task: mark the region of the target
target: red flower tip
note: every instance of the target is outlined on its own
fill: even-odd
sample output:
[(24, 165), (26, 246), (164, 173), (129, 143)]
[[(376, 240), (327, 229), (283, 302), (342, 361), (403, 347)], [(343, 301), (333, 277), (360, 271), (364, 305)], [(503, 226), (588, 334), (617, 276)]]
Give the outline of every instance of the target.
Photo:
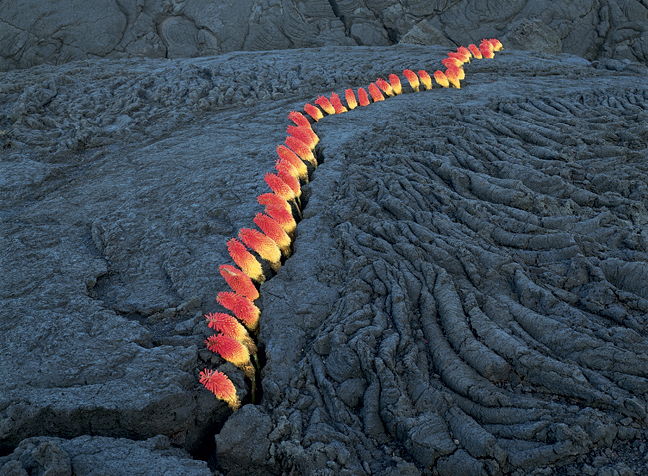
[(504, 49), (502, 44), (499, 39), (492, 38), (488, 40), (492, 45), (495, 52), (496, 50), (496, 52)]
[(292, 212), (292, 208), (290, 204), (284, 199), (273, 193), (268, 193), (260, 195), (256, 198), (259, 204), (267, 206), (269, 205), (273, 206), (277, 206), (285, 209), (289, 212)]
[(340, 114), (346, 112), (347, 112), (347, 108), (342, 105), (340, 98), (334, 91), (331, 95), (330, 101), (333, 107), (336, 114)]
[(451, 58), (446, 58), (441, 61), (443, 65), (447, 68), (454, 67), (460, 67), (464, 64), (462, 62), (456, 58), (453, 58), (449, 57)]
[(296, 222), (291, 212), (282, 207), (274, 205), (266, 205), (265, 211), (283, 228), (286, 233), (291, 234), (295, 230), (296, 226)]
[(297, 170), (299, 179), (305, 181), (303, 182), (308, 182), (308, 170), (306, 165), (294, 152), (284, 145), (278, 145), (277, 148), (277, 152), (281, 160), (289, 163)]
[(399, 95), (402, 93), (402, 86), (400, 80), (400, 78), (395, 74), (390, 74), (389, 78), (390, 84), (394, 93), (394, 94)]
[(329, 99), (324, 96), (320, 96), (315, 100), (315, 104), (316, 104), (322, 108), (326, 113), (330, 115), (335, 114), (335, 110), (333, 106), (330, 102)]
[(259, 254), (262, 258), (270, 263), (272, 268), (277, 271), (280, 266), (281, 253), (274, 241), (257, 230), (244, 228), (239, 231), (239, 237), (245, 244), (247, 246)]
[(371, 95), (373, 102), (383, 101), (384, 100), (384, 96), (383, 95), (378, 87), (375, 83), (371, 83), (368, 87), (369, 91), (370, 96)]
[(360, 106), (368, 106), (370, 103), (366, 90), (363, 88), (359, 88), (358, 91), (358, 98)]
[(277, 171), (286, 173), (290, 175), (296, 179), (298, 179), (299, 175), (297, 169), (288, 161), (284, 159), (278, 159), (275, 164), (275, 168)]
[(205, 369), (199, 373), (199, 377), (200, 383), (208, 390), (214, 394), (217, 398), (226, 402), (234, 411), (240, 407), (240, 402), (237, 395), (236, 390), (233, 384), (227, 376), (219, 371)]
[(378, 87), (388, 96), (394, 96), (394, 92), (392, 87), (388, 82), (381, 78), (378, 78), (375, 82)]
[(410, 85), (414, 92), (418, 92), (420, 84), (418, 76), (411, 70), (407, 69), (403, 71), (404, 75), (410, 84)]
[(474, 57), (478, 59), (482, 59), (482, 55), (480, 49), (475, 45), (474, 44), (470, 44), (468, 48)]
[(308, 103), (304, 105), (304, 111), (316, 121), (318, 121), (323, 118), (323, 116), (322, 111), (318, 108)]
[(458, 68), (450, 68), (445, 71), (445, 75), (448, 81), (455, 87), (459, 89), (460, 89), (459, 70)]
[(469, 63), (472, 56), (471, 51), (467, 48), (463, 46), (460, 46), (457, 51), (459, 53), (460, 53), (465, 56), (468, 60)]
[(494, 48), (492, 44), (492, 43), (485, 39), (483, 39), (479, 47), (483, 57), (489, 59), (494, 58)]
[(300, 112), (292, 111), (288, 114), (288, 119), (300, 127), (306, 127), (311, 128), (311, 124), (309, 120), (302, 114)]
[(303, 160), (309, 162), (313, 167), (317, 167), (317, 161), (311, 149), (302, 141), (297, 138), (289, 135), (286, 139), (285, 144), (295, 153)]
[(219, 271), (233, 291), (253, 301), (259, 298), (259, 293), (249, 277), (245, 273), (231, 265), (220, 265)]
[(225, 313), (210, 313), (205, 316), (208, 322), (208, 326), (216, 331), (233, 338), (245, 345), (251, 355), (255, 354), (257, 350), (256, 346), (253, 341), (248, 332), (239, 322), (235, 317)]
[(432, 80), (429, 74), (424, 70), (419, 70), (418, 72), (421, 82), (427, 90), (428, 90), (432, 89)]
[(262, 282), (265, 280), (261, 265), (258, 261), (246, 248), (243, 244), (233, 237), (227, 243), (228, 250), (230, 255), (234, 261), (243, 271), (243, 272), (253, 280), (258, 282)]
[(258, 326), (258, 322), (260, 314), (260, 310), (248, 299), (233, 292), (220, 292), (217, 296), (218, 303), (229, 310), (233, 312), (236, 317), (250, 330), (255, 330)]
[(273, 191), (277, 195), (287, 200), (291, 200), (295, 199), (295, 194), (292, 188), (281, 179), (278, 175), (270, 173), (266, 173), (264, 180)]
[(291, 239), (279, 223), (269, 216), (261, 213), (257, 213), (254, 218), (254, 222), (263, 232), (267, 236), (274, 241), (281, 250), (285, 257), (288, 255), (290, 251)]
[(448, 57), (452, 58), (456, 58), (458, 60), (463, 64), (464, 63), (469, 62), (469, 57), (465, 54), (458, 51), (456, 52), (452, 52), (448, 53)]
[(440, 86), (445, 87), (449, 87), (449, 82), (446, 76), (442, 71), (438, 70), (434, 73), (435, 82), (436, 81)]
[(345, 90), (345, 97), (347, 104), (348, 108), (352, 110), (356, 108), (358, 104), (357, 103), (355, 95), (352, 89), (351, 90), (350, 88)]
[(301, 190), (299, 181), (292, 173), (284, 168), (282, 169), (278, 169), (278, 177), (285, 183), (290, 187), (296, 197), (299, 198), (301, 195)]
[(315, 133), (310, 127), (288, 126), (287, 133), (303, 142), (312, 150), (313, 150), (319, 141), (318, 137)]
[(219, 334), (210, 336), (205, 342), (211, 351), (220, 355), (225, 359), (245, 371), (247, 377), (250, 378), (254, 377), (255, 372), (250, 360), (250, 355), (248, 349), (239, 341), (227, 335)]

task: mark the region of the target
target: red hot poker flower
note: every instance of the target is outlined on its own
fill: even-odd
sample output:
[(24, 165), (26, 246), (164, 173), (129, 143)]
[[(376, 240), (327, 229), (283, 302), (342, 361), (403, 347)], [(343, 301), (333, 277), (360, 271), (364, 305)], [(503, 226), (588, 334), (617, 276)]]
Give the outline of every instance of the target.
[(286, 139), (285, 144), (303, 160), (309, 162), (313, 167), (317, 167), (317, 161), (311, 149), (302, 141), (292, 136), (288, 136)]
[(370, 96), (371, 95), (373, 102), (383, 101), (384, 97), (380, 90), (376, 85), (375, 83), (371, 83), (368, 87)]
[(261, 265), (258, 261), (246, 248), (243, 244), (234, 238), (228, 240), (227, 244), (230, 255), (234, 261), (243, 271), (247, 275), (253, 280), (262, 283), (265, 279)]
[(253, 378), (255, 374), (255, 370), (251, 363), (248, 349), (239, 341), (227, 335), (220, 334), (209, 336), (205, 342), (209, 350), (220, 355), (226, 360), (232, 363), (244, 371), (248, 378)]
[(263, 232), (267, 236), (273, 240), (281, 250), (286, 258), (290, 253), (291, 239), (280, 225), (273, 218), (261, 213), (257, 213), (254, 218), (254, 222)]
[(274, 271), (278, 271), (281, 265), (280, 263), (281, 253), (274, 241), (257, 230), (245, 228), (242, 228), (239, 232), (239, 238), (250, 248), (259, 254), (264, 259), (269, 262)]
[(236, 317), (249, 329), (253, 331), (257, 328), (260, 315), (260, 310), (248, 299), (233, 292), (220, 292), (217, 296), (218, 303), (229, 310), (233, 312)]
[(455, 87), (459, 89), (460, 89), (459, 70), (458, 68), (450, 68), (445, 71), (445, 75), (448, 81)]
[(389, 78), (390, 84), (392, 88), (395, 95), (400, 95), (402, 92), (402, 86), (400, 80), (400, 78), (395, 74), (390, 74)]
[(473, 56), (477, 59), (482, 59), (482, 55), (480, 50), (476, 45), (472, 44), (470, 44), (469, 47), (468, 47)]
[(415, 73), (411, 70), (407, 69), (403, 71), (404, 75), (410, 84), (410, 85), (414, 92), (418, 92), (420, 84), (419, 79)]
[(394, 92), (392, 87), (388, 82), (381, 78), (378, 78), (375, 82), (378, 87), (388, 96), (394, 96)]
[(278, 171), (282, 171), (288, 174), (298, 180), (299, 174), (296, 168), (288, 161), (284, 159), (278, 159), (275, 164), (275, 169)]
[(251, 355), (255, 354), (258, 350), (253, 340), (250, 336), (248, 332), (235, 317), (225, 313), (209, 313), (205, 316), (208, 322), (208, 327), (237, 340), (243, 344), (248, 350)]
[(278, 169), (278, 177), (285, 183), (290, 187), (296, 197), (299, 198), (301, 195), (301, 190), (300, 185), (298, 179), (294, 176), (285, 168), (281, 169)]
[(273, 193), (267, 193), (261, 195), (257, 197), (258, 204), (269, 206), (267, 205), (276, 206), (286, 209), (288, 212), (292, 212), (292, 208), (290, 204), (284, 199)]
[(266, 173), (264, 179), (268, 185), (273, 191), (274, 193), (288, 201), (295, 199), (295, 194), (291, 187), (287, 184), (276, 174)]
[(319, 138), (311, 128), (291, 126), (288, 126), (287, 133), (303, 142), (312, 150), (313, 150), (319, 141)]
[(468, 58), (468, 62), (470, 62), (470, 57), (471, 59), (472, 55), (469, 49), (463, 46), (460, 46), (457, 51), (458, 52), (462, 54), (466, 57)]
[(225, 401), (233, 410), (237, 410), (240, 406), (240, 402), (237, 395), (235, 387), (226, 375), (218, 371), (205, 369), (199, 373), (200, 383), (208, 390), (221, 400)]
[(219, 271), (233, 291), (253, 301), (259, 298), (259, 292), (252, 282), (249, 276), (248, 276), (240, 270), (230, 265), (220, 265)]
[(292, 111), (288, 114), (288, 119), (300, 127), (306, 127), (311, 128), (311, 124), (309, 120), (302, 114), (300, 112)]
[(370, 103), (366, 90), (363, 88), (359, 88), (358, 91), (358, 98), (360, 106), (368, 106)]
[(348, 108), (352, 110), (356, 108), (358, 104), (357, 103), (355, 95), (352, 89), (351, 90), (350, 88), (345, 90), (345, 97), (347, 104)]
[(339, 96), (334, 92), (331, 95), (330, 101), (333, 107), (336, 114), (340, 114), (346, 112), (347, 112), (347, 108), (345, 108), (342, 104)]
[(287, 234), (292, 234), (296, 227), (296, 222), (291, 212), (287, 211), (285, 208), (273, 205), (266, 205), (265, 211), (276, 221), (277, 221)]
[(335, 114), (335, 110), (333, 106), (330, 102), (329, 99), (324, 96), (320, 96), (315, 100), (315, 104), (316, 104), (322, 108), (326, 113), (330, 115)]
[(306, 184), (308, 181), (308, 171), (307, 167), (303, 161), (291, 150), (284, 145), (278, 145), (277, 148), (277, 152), (281, 160), (289, 163), (296, 169), (298, 173), (299, 179), (304, 181)]
[(304, 105), (304, 111), (316, 121), (318, 121), (323, 118), (323, 116), (322, 111), (318, 108), (308, 103)]
[(458, 51), (456, 52), (452, 52), (448, 53), (448, 57), (455, 58), (462, 62), (462, 64), (470, 61), (470, 59), (468, 55)]
[(433, 89), (432, 88), (432, 80), (429, 74), (424, 70), (421, 70), (417, 72), (421, 80), (421, 82), (427, 90)]
[(446, 76), (442, 71), (439, 70), (435, 71), (434, 76), (436, 82), (443, 87), (449, 87), (449, 82)]
[(455, 58), (446, 58), (441, 61), (443, 65), (447, 68), (454, 67), (460, 67), (464, 64), (459, 59)]
[(502, 44), (498, 39), (492, 38), (488, 40), (492, 45), (493, 46), (493, 50), (496, 51), (496, 52), (501, 50), (504, 49)]

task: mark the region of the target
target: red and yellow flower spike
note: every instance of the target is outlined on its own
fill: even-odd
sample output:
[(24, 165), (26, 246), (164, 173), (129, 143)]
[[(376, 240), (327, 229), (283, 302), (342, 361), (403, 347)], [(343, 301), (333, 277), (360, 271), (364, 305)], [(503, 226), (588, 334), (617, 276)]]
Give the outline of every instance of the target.
[(240, 267), (243, 272), (253, 280), (260, 283), (265, 282), (265, 278), (261, 265), (258, 261), (247, 249), (244, 245), (235, 238), (231, 238), (227, 243), (229, 253), (234, 262)]
[(275, 242), (286, 258), (290, 255), (290, 247), (292, 242), (290, 238), (283, 228), (274, 219), (267, 215), (261, 213), (257, 213), (254, 218), (254, 222), (263, 232), (267, 236)]
[(270, 265), (274, 271), (278, 271), (281, 266), (281, 252), (273, 240), (257, 230), (246, 228), (242, 228), (239, 232), (238, 236), (245, 245), (256, 252), (262, 258), (270, 263)]
[(450, 58), (446, 58), (441, 61), (443, 65), (447, 68), (454, 67), (462, 67), (463, 63), (463, 62), (456, 58), (448, 57)]
[(287, 131), (288, 134), (300, 140), (306, 144), (312, 151), (319, 141), (319, 137), (315, 133), (310, 127), (288, 126)]
[(419, 88), (420, 84), (418, 76), (411, 70), (406, 68), (403, 72), (404, 76), (405, 76), (414, 92), (419, 92)]
[(278, 177), (285, 183), (290, 187), (296, 198), (299, 198), (301, 195), (301, 190), (299, 182), (297, 178), (293, 175), (285, 168), (281, 168), (283, 169), (278, 169)]
[(251, 356), (252, 355), (256, 354), (258, 350), (256, 345), (246, 329), (235, 317), (228, 314), (218, 312), (220, 313), (210, 313), (205, 316), (208, 323), (208, 327), (237, 340), (243, 344), (248, 350)]
[(385, 95), (390, 96), (388, 97), (394, 96), (394, 92), (392, 87), (388, 82), (381, 78), (378, 78), (375, 82), (375, 83)]
[(442, 71), (438, 70), (434, 73), (435, 82), (436, 81), (440, 86), (445, 87), (449, 87), (449, 83), (448, 79), (445, 74)]
[(255, 371), (250, 360), (250, 355), (248, 349), (239, 341), (229, 336), (222, 334), (209, 336), (205, 341), (209, 350), (220, 355), (226, 360), (232, 363), (244, 371), (248, 378), (253, 378), (255, 375)]
[(313, 167), (317, 167), (317, 161), (311, 149), (302, 141), (292, 136), (288, 136), (286, 139), (285, 144), (295, 153), (303, 160), (309, 162)]
[(302, 113), (294, 111), (291, 111), (288, 115), (288, 119), (293, 122), (293, 123), (299, 127), (304, 127), (311, 128), (311, 124), (310, 122)]
[(457, 52), (463, 54), (467, 59), (468, 60), (463, 62), (470, 62), (470, 58), (472, 57), (471, 51), (467, 48), (463, 46), (460, 46), (457, 50)]
[(390, 74), (389, 77), (390, 84), (395, 95), (398, 95), (402, 94), (402, 87), (400, 79), (396, 74)]
[(492, 43), (485, 39), (484, 38), (480, 44), (479, 48), (483, 57), (483, 58), (490, 59), (494, 58), (494, 48)]
[(281, 197), (273, 193), (267, 193), (257, 196), (257, 202), (262, 205), (269, 206), (277, 206), (285, 209), (292, 214), (292, 208), (289, 202)]
[(469, 56), (466, 54), (458, 52), (449, 52), (447, 56), (451, 58), (455, 58), (458, 60), (463, 64), (469, 62), (470, 60)]
[(324, 117), (322, 111), (318, 108), (314, 106), (312, 104), (306, 103), (303, 110), (317, 122), (318, 121)]
[(460, 89), (459, 70), (459, 68), (450, 68), (445, 71), (445, 75), (447, 79), (455, 88)]
[(299, 179), (304, 181), (306, 184), (308, 181), (308, 170), (306, 165), (294, 152), (284, 145), (278, 145), (277, 148), (277, 152), (280, 160), (285, 161), (289, 163), (297, 170)]
[(360, 106), (368, 106), (370, 103), (366, 90), (363, 88), (359, 88), (358, 91), (358, 98)]
[(496, 52), (504, 49), (502, 44), (499, 40), (495, 38), (492, 38), (488, 40), (492, 45), (493, 46), (493, 50)]
[(370, 96), (371, 95), (373, 102), (383, 101), (385, 99), (382, 93), (378, 87), (375, 83), (371, 83), (368, 87)]
[(257, 330), (260, 313), (260, 310), (248, 299), (233, 292), (220, 292), (217, 296), (218, 303), (232, 312), (249, 330), (253, 331)]
[(256, 287), (252, 282), (248, 275), (233, 266), (224, 264), (224, 265), (219, 266), (219, 271), (233, 291), (253, 301), (259, 298), (259, 293)]
[(324, 96), (320, 96), (315, 100), (315, 104), (319, 106), (324, 111), (328, 114), (330, 115), (335, 114), (335, 110), (329, 99)]
[(289, 234), (293, 233), (296, 227), (296, 222), (291, 212), (282, 207), (274, 205), (266, 205), (265, 211), (269, 215)]
[(333, 107), (336, 114), (340, 114), (346, 112), (347, 112), (347, 108), (342, 105), (340, 98), (334, 91), (331, 95), (330, 101)]
[(273, 191), (277, 195), (288, 201), (296, 198), (295, 194), (292, 188), (281, 179), (278, 175), (270, 173), (265, 173), (264, 180)]
[(352, 110), (356, 108), (358, 104), (354, 93), (352, 89), (351, 90), (350, 88), (345, 90), (345, 98), (347, 103), (348, 109)]
[(468, 48), (474, 57), (474, 58), (478, 59), (482, 59), (483, 57), (480, 50), (476, 45), (472, 44), (471, 43), (468, 47)]
[(226, 402), (232, 410), (237, 410), (240, 406), (240, 402), (237, 395), (236, 390), (233, 384), (225, 374), (215, 370), (204, 369), (199, 375), (200, 383), (208, 390), (214, 394), (217, 398)]
[(424, 70), (418, 70), (418, 75), (420, 78), (421, 83), (422, 83), (426, 90), (428, 90), (432, 89), (432, 80), (429, 74)]

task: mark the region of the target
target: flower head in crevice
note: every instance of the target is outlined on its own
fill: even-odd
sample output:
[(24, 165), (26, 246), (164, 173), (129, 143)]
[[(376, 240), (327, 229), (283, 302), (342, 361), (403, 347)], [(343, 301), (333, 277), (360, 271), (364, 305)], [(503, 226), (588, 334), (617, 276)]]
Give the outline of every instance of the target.
[(257, 253), (265, 260), (268, 261), (273, 270), (276, 271), (280, 268), (281, 252), (273, 240), (257, 230), (245, 228), (242, 228), (239, 232), (239, 237), (246, 245)]
[(288, 119), (298, 126), (299, 127), (306, 127), (311, 128), (311, 124), (309, 120), (302, 114), (300, 112), (292, 111), (288, 114)]
[(259, 293), (256, 287), (252, 282), (249, 276), (233, 266), (224, 264), (219, 267), (219, 271), (233, 291), (253, 301), (259, 298)]
[(413, 71), (409, 69), (405, 69), (403, 72), (404, 75), (408, 81), (410, 85), (410, 86), (414, 92), (418, 92), (419, 90), (420, 82), (418, 77)]
[(429, 74), (424, 70), (420, 70), (418, 71), (418, 75), (420, 78), (421, 82), (426, 89), (427, 90), (433, 89), (432, 88), (432, 80)]
[(442, 71), (438, 70), (434, 73), (435, 82), (436, 81), (440, 86), (445, 87), (449, 87), (449, 83), (448, 79), (445, 74)]
[(222, 334), (209, 336), (205, 342), (209, 350), (218, 354), (226, 360), (232, 363), (244, 371), (248, 378), (253, 378), (255, 375), (255, 371), (250, 359), (250, 355), (248, 349), (239, 341), (229, 336)]
[(310, 163), (313, 167), (317, 167), (318, 163), (311, 149), (302, 141), (292, 136), (288, 136), (286, 139), (285, 144), (303, 160)]
[(234, 238), (231, 238), (227, 243), (228, 250), (230, 255), (234, 261), (248, 277), (257, 282), (262, 283), (265, 279), (261, 265), (258, 261), (247, 249), (241, 242)]
[(378, 78), (375, 82), (375, 83), (385, 95), (390, 96), (388, 97), (394, 96), (394, 92), (392, 86), (385, 80), (381, 78)]
[(304, 111), (316, 121), (318, 121), (324, 117), (322, 111), (318, 108), (314, 106), (311, 104), (307, 103), (304, 107)]
[(199, 379), (201, 384), (218, 398), (226, 402), (233, 410), (237, 410), (240, 406), (240, 402), (237, 395), (236, 390), (233, 384), (225, 374), (215, 370), (204, 369), (199, 375)]
[(248, 350), (251, 355), (256, 354), (258, 350), (253, 340), (245, 328), (235, 317), (225, 313), (209, 313), (205, 316), (208, 323), (208, 327), (235, 339), (243, 344)]
[(320, 96), (315, 100), (315, 104), (319, 106), (325, 112), (330, 115), (335, 114), (335, 109), (329, 100), (329, 99), (324, 96)]
[(345, 98), (347, 103), (348, 109), (352, 109), (351, 110), (356, 108), (358, 104), (354, 93), (352, 89), (351, 90), (350, 88), (345, 90)]
[(347, 112), (347, 108), (342, 105), (340, 98), (334, 91), (331, 95), (330, 101), (333, 107), (336, 114), (340, 114), (346, 112)]
[(310, 127), (288, 126), (287, 131), (288, 134), (300, 140), (306, 144), (312, 151), (319, 141), (318, 137), (315, 133)]
[(291, 239), (278, 222), (269, 216), (261, 213), (257, 213), (253, 221), (263, 232), (267, 236), (275, 242), (282, 252), (282, 253), (287, 258), (290, 254)]
[(358, 91), (358, 97), (359, 105), (365, 107), (363, 106), (368, 106), (370, 103), (367, 92), (364, 88), (359, 88)]
[(273, 205), (266, 205), (265, 211), (269, 215), (289, 234), (293, 233), (296, 227), (296, 222), (291, 212), (282, 207)]
[(280, 160), (288, 162), (296, 170), (298, 174), (298, 178), (306, 183), (308, 182), (308, 169), (306, 165), (294, 152), (284, 145), (278, 145), (277, 148), (277, 152)]
[(396, 74), (390, 74), (389, 77), (390, 84), (395, 95), (399, 95), (402, 94), (402, 87), (400, 79)]
[(233, 312), (236, 317), (249, 329), (253, 331), (257, 329), (260, 315), (260, 311), (249, 299), (232, 292), (220, 292), (217, 296), (218, 303), (229, 310)]
[(373, 102), (383, 101), (385, 99), (382, 93), (378, 87), (375, 83), (371, 83), (368, 87), (369, 93), (371, 95)]

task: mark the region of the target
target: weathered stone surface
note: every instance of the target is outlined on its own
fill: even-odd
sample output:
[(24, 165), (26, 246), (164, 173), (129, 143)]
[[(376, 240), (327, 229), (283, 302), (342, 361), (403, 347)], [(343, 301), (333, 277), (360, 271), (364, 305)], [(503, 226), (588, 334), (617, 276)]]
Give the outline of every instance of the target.
[[(425, 474), (429, 467), (450, 474), (527, 474), (534, 468), (572, 464), (575, 472), (624, 464), (641, 474), (634, 444), (645, 438), (647, 381), (646, 210), (648, 190), (642, 178), (648, 149), (646, 69), (620, 61), (587, 62), (584, 58), (503, 51), (493, 60), (472, 61), (462, 90), (440, 89), (397, 97), (315, 123), (322, 162), (304, 188), (304, 210), (292, 256), (262, 287), (261, 347), (265, 355), (261, 405), (245, 407), (234, 415), (196, 382), (201, 368), (221, 368), (232, 377), (245, 403), (250, 402), (242, 373), (205, 349), (203, 340), (210, 332), (200, 315), (218, 309), (214, 295), (226, 288), (217, 266), (229, 261), (224, 243), (260, 211), (255, 196), (267, 191), (262, 177), (274, 165), (276, 145), (285, 140), (286, 113), (323, 94), (358, 87), (403, 68), (436, 70), (447, 49), (401, 45), (396, 48), (329, 48), (266, 53), (231, 53), (215, 58), (180, 60), (94, 60), (0, 74), (0, 231), (1, 247), (0, 366), (3, 370), (0, 416), (4, 472), (26, 471), (17, 452), (37, 436), (39, 464), (77, 464), (68, 442), (94, 438), (143, 440), (162, 433), (175, 445), (208, 457), (218, 428), (218, 458), (232, 470), (241, 460), (236, 443), (260, 442), (248, 467), (255, 474)], [(625, 456), (623, 461), (594, 459), (612, 448)], [(178, 454), (163, 464), (185, 464), (186, 454)]]
[(95, 476), (179, 474), (190, 476), (212, 476), (212, 472), (205, 462), (192, 460), (189, 454), (177, 448), (172, 448), (167, 437), (159, 436), (143, 441), (135, 441), (122, 438), (112, 438), (93, 436), (83, 436), (69, 440), (60, 438), (42, 437), (26, 439), (9, 455), (0, 459), (0, 476), (16, 476), (24, 474), (41, 474), (49, 476), (71, 476), (76, 475)]
[[(536, 0), (509, 2), (466, 0), (451, 2), (403, 2), (395, 0), (289, 0), (278, 2), (251, 0), (216, 2), (209, 0), (165, 0), (126, 2), (119, 0), (84, 1), (74, 0), (47, 2), (1, 0), (0, 5), (0, 71), (31, 66), (44, 63), (58, 64), (74, 60), (101, 57), (117, 58), (132, 57), (173, 58), (203, 56), (241, 50), (265, 50), (343, 45), (386, 46), (402, 42), (418, 44), (462, 44), (477, 43), (484, 37), (522, 37), (522, 48), (541, 37), (552, 44), (550, 49), (583, 56), (588, 59), (609, 58), (644, 62), (648, 61), (648, 7), (639, 0), (612, 1), (576, 0), (549, 3)], [(519, 22), (528, 22), (530, 18), (544, 25), (534, 27), (534, 40), (519, 34)]]

